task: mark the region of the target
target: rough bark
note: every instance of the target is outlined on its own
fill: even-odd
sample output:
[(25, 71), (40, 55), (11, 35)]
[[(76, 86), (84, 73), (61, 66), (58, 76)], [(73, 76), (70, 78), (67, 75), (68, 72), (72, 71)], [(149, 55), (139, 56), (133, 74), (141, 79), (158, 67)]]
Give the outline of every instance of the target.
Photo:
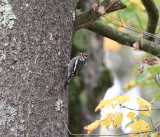
[[(66, 72), (65, 64), (69, 61), (71, 46), (71, 41), (73, 29), (72, 14), (76, 5), (76, 0), (46, 0), (48, 1), (40, 0), (14, 0), (7, 4), (7, 0), (2, 0), (0, 6), (10, 4), (13, 10), (15, 16), (12, 20), (13, 26), (7, 27), (7, 25), (1, 25), (0, 36), (0, 136), (7, 137), (21, 136), (30, 137), (64, 137), (68, 134), (63, 121), (68, 122), (68, 93), (63, 88)], [(52, 95), (48, 93), (49, 90), (52, 94)], [(3, 11), (0, 11), (3, 15), (4, 15)]]

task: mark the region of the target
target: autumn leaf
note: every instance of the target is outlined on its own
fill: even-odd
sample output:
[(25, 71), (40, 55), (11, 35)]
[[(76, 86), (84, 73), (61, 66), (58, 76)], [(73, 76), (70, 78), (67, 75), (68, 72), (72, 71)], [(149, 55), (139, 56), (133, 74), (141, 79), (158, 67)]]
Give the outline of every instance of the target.
[(138, 67), (139, 72), (142, 73), (143, 73), (144, 69), (144, 66), (142, 62)]
[(84, 127), (84, 129), (88, 130), (88, 133), (86, 134), (89, 134), (93, 132), (95, 130), (96, 130), (102, 120), (96, 120), (96, 121), (87, 126)]
[[(138, 132), (147, 131), (151, 130), (151, 128), (149, 124), (145, 121), (141, 119), (140, 119), (136, 121), (130, 125), (128, 126), (132, 128), (132, 131), (130, 133)], [(140, 136), (143, 135), (143, 137), (145, 137), (149, 132), (145, 133), (141, 133), (137, 134)], [(135, 136), (134, 135), (134, 134), (130, 134), (129, 137)]]
[(113, 122), (113, 128), (114, 126), (116, 133), (117, 131), (117, 127), (118, 129), (119, 123), (120, 125), (123, 118), (123, 114), (120, 112), (116, 112), (118, 113), (113, 113), (110, 117), (111, 122)]
[(112, 105), (113, 110), (118, 104), (116, 103)]
[(155, 58), (147, 57), (145, 58), (144, 58), (142, 62), (148, 64), (148, 65), (152, 65), (152, 66), (156, 64), (158, 64), (158, 60)]
[(154, 102), (157, 97), (154, 97), (152, 101), (149, 102), (152, 104)]
[(129, 96), (117, 96), (113, 99), (116, 101), (120, 101), (118, 102), (122, 105), (128, 100), (129, 101), (130, 100)]
[(113, 106), (111, 107), (114, 108), (118, 105), (117, 104), (113, 104), (113, 101), (117, 101), (122, 105), (128, 100), (130, 100), (129, 96), (116, 96), (116, 97), (112, 99), (104, 100), (100, 101), (100, 102), (96, 108), (95, 107), (95, 112), (98, 110), (102, 109), (103, 107), (107, 107), (108, 109), (109, 106)]
[(113, 104), (113, 99), (107, 99), (109, 100), (104, 100), (100, 101), (100, 102), (96, 108), (95, 109), (95, 113), (98, 109), (99, 110), (106, 106), (107, 108)]
[(110, 117), (112, 114), (113, 113), (109, 113), (107, 114), (106, 114), (104, 119), (103, 119), (101, 123), (101, 127), (104, 126), (107, 128), (110, 126), (111, 122)]
[(155, 98), (150, 102), (147, 101), (141, 98), (140, 97), (137, 101), (140, 106), (143, 107), (147, 106), (149, 110), (150, 113), (151, 110), (151, 105), (154, 101), (156, 98)]
[(134, 112), (129, 112), (127, 115), (127, 117), (131, 119), (131, 121), (135, 121), (134, 120), (136, 113)]
[[(150, 117), (149, 111), (147, 111), (148, 110), (144, 107), (140, 107), (140, 109), (139, 109), (141, 112), (141, 114), (145, 115), (149, 117)], [(145, 109), (146, 111), (144, 111)]]
[(126, 87), (124, 88), (128, 89), (136, 85), (136, 81), (134, 80), (132, 80), (124, 86)]
[(140, 99), (139, 97), (137, 101), (140, 106), (143, 107), (147, 106), (149, 110), (150, 113), (151, 109), (151, 103), (141, 98)]

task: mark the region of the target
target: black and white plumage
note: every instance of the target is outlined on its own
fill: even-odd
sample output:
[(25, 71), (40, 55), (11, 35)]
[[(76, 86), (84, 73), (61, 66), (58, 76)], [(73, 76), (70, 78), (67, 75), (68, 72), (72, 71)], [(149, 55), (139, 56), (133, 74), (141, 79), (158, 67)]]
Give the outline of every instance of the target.
[(80, 53), (80, 56), (77, 56), (73, 58), (67, 66), (68, 66), (68, 73), (66, 82), (64, 86), (66, 90), (67, 85), (69, 85), (69, 84), (74, 77), (75, 76), (76, 76), (81, 69), (85, 63), (88, 57), (88, 54), (86, 53)]

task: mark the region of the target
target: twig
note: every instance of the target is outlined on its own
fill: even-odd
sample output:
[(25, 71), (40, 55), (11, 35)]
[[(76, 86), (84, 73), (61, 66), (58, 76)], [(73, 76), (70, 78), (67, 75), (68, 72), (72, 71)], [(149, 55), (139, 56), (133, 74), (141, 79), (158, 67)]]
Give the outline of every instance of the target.
[[(160, 81), (160, 76), (159, 78), (159, 73), (157, 73), (156, 75), (155, 73), (154, 79), (156, 83), (158, 86), (159, 88), (160, 86), (160, 82), (159, 82), (158, 81), (159, 80)], [(158, 77), (158, 79), (157, 81), (157, 78), (155, 77)], [(158, 76), (157, 76), (157, 75), (158, 75)]]
[[(138, 30), (134, 28), (128, 24), (123, 22), (122, 21), (115, 18), (107, 14), (103, 15), (103, 17), (109, 22), (114, 25), (127, 29), (138, 33), (142, 33), (143, 34), (154, 38), (160, 41), (160, 37), (154, 35), (150, 33), (144, 31)], [(117, 24), (114, 23), (109, 20), (104, 16), (107, 15), (112, 18), (116, 20), (121, 23), (121, 25)], [(125, 27), (123, 24), (127, 25), (129, 27)]]
[[(95, 21), (101, 16), (98, 12), (93, 10), (94, 9), (90, 9), (88, 12), (81, 14), (77, 16), (76, 15), (76, 19), (74, 23), (74, 31), (75, 31), (82, 28), (86, 28)], [(120, 9), (126, 8), (126, 5), (120, 1), (118, 0), (111, 0), (113, 1), (104, 0), (100, 5), (105, 7), (105, 10), (107, 13), (115, 11), (118, 9), (117, 7), (119, 6), (119, 10)], [(119, 1), (119, 2), (117, 5), (116, 3)]]
[[(105, 10), (106, 12), (118, 2), (120, 0), (114, 0)], [(118, 5), (118, 9), (119, 11), (119, 7)]]
[(156, 129), (152, 130), (139, 132), (126, 133), (111, 135), (107, 135), (103, 134), (105, 135), (97, 134), (88, 134), (90, 135), (84, 134), (76, 134), (71, 132), (68, 127), (66, 123), (64, 121), (65, 126), (68, 131), (68, 132), (70, 135), (83, 136), (121, 136), (133, 134), (138, 134), (145, 133), (152, 132), (156, 131)]
[[(120, 104), (121, 107), (124, 108), (131, 110), (138, 111), (150, 111), (148, 110), (143, 110), (135, 109), (124, 106)], [(150, 109), (153, 110), (160, 110), (160, 108), (155, 108), (157, 109)]]
[(121, 26), (119, 26), (124, 28), (127, 29), (132, 30), (132, 31), (146, 35), (154, 38), (160, 41), (160, 37), (156, 36), (153, 34), (140, 30), (136, 29), (128, 24), (124, 22), (122, 22), (122, 21), (118, 19), (113, 17), (110, 15), (106, 13), (105, 15), (107, 15), (113, 19), (126, 25), (127, 26), (129, 27)]
[(121, 22), (121, 18), (119, 12), (119, 5), (118, 7), (118, 14), (121, 24), (122, 28), (123, 27), (123, 23)]
[(149, 117), (150, 120), (153, 128), (155, 129), (155, 127), (151, 118)]
[(121, 25), (114, 23), (109, 20), (103, 15), (104, 18), (110, 23), (116, 26), (123, 27)]

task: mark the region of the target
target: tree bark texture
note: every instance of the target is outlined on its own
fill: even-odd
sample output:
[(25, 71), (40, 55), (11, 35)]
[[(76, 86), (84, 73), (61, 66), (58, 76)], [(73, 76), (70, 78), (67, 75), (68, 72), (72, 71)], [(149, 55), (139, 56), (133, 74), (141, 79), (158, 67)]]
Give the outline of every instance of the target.
[[(1, 23), (0, 38), (0, 136), (7, 137), (66, 137), (68, 134), (64, 124), (64, 120), (68, 124), (68, 92), (63, 89), (66, 73), (66, 64), (69, 60), (71, 47), (71, 43), (73, 28), (72, 13), (77, 5), (75, 0), (24, 0), (12, 0), (14, 1), (1, 0), (0, 5), (2, 7), (9, 4), (12, 8), (14, 16), (10, 17), (5, 25)], [(1, 12), (2, 18), (7, 10), (5, 6)], [(48, 93), (49, 90), (52, 94), (52, 95)], [(1, 20), (1, 22), (5, 20)]]

